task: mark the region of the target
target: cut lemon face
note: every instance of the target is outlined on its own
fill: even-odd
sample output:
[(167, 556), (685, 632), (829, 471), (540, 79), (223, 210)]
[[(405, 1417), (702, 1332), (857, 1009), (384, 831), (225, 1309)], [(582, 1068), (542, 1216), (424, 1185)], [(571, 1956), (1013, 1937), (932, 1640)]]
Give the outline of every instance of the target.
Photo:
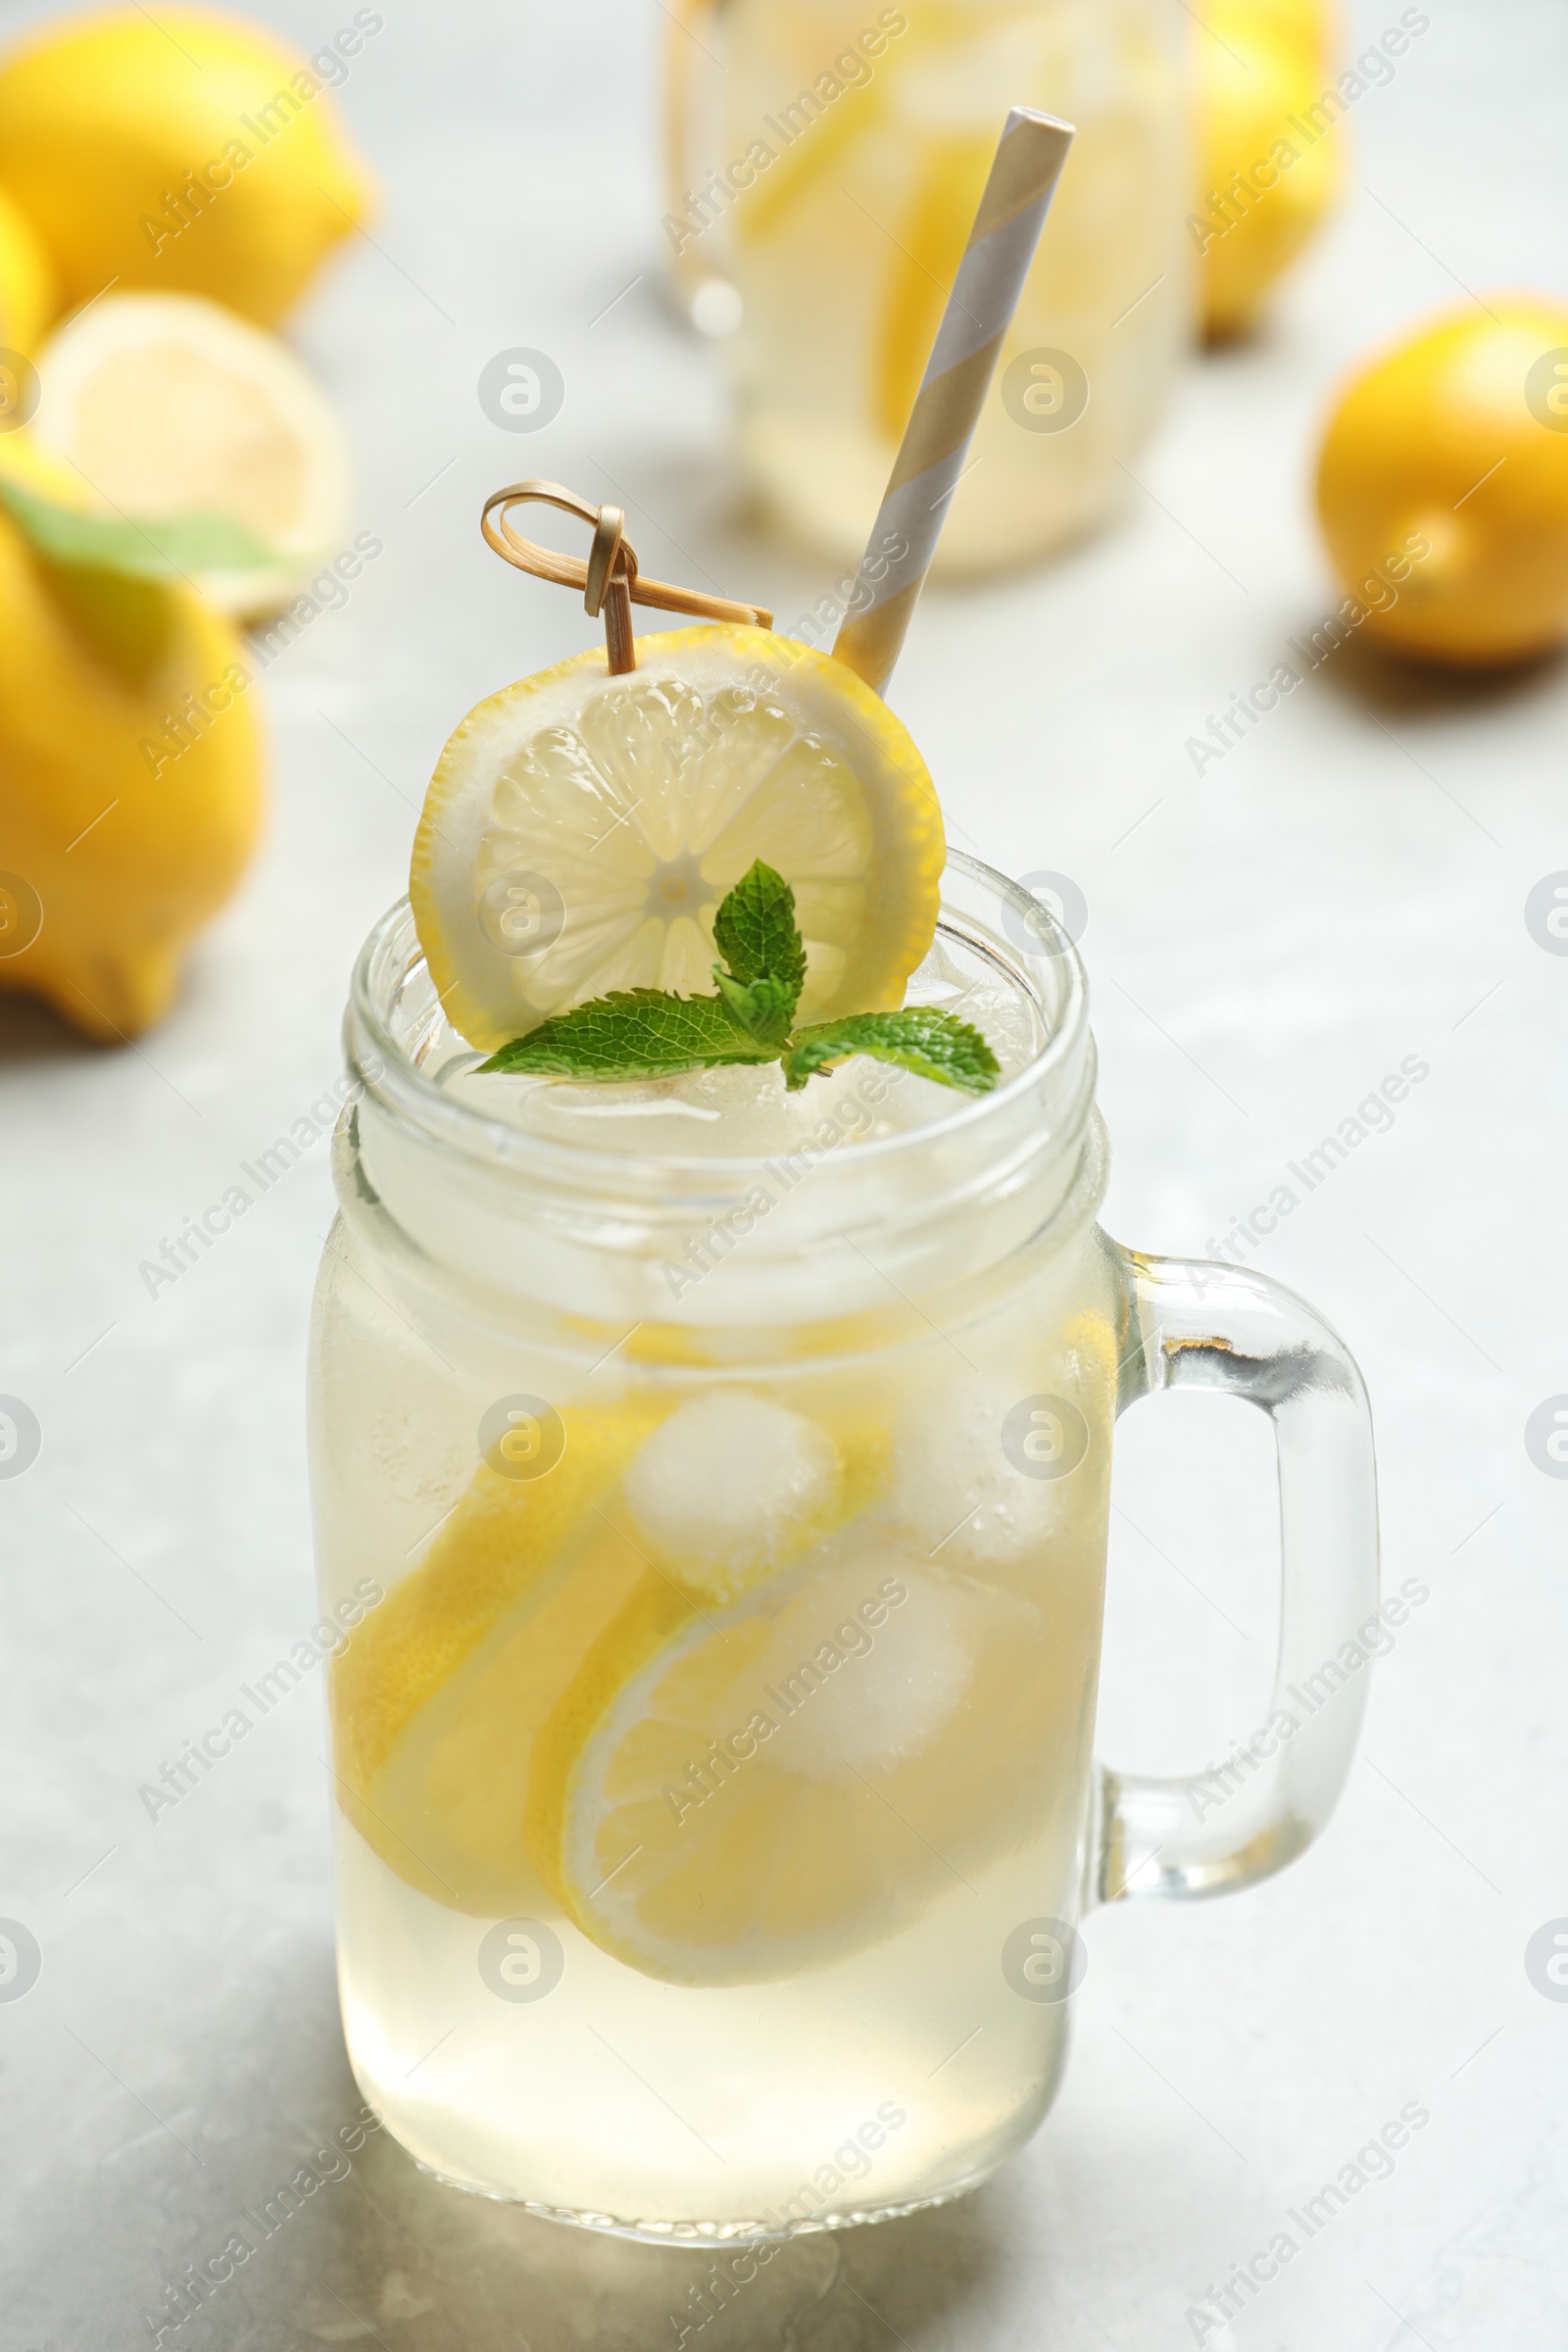
[(345, 439), (329, 405), (298, 359), (276, 338), (197, 295), (109, 294), (55, 333), (39, 356), (40, 402), (32, 429), (39, 443), (69, 462), (95, 496), (120, 514), (158, 521), (203, 513), (237, 521), (277, 558), (273, 564), (203, 574), (197, 585), (219, 609), (248, 618), (274, 612), (342, 545), (348, 521), (350, 469)]
[(780, 1980), (884, 1938), (986, 1860), (1023, 1838), (1046, 1805), (1041, 1781), (1065, 1762), (1041, 1719), (1076, 1727), (1093, 1697), (1087, 1646), (1021, 1595), (934, 1570), (847, 1535), (722, 1615), (699, 1612), (662, 1578), (648, 1576), (593, 1646), (535, 1743), (526, 1815), (527, 1844), (540, 1876), (590, 1939), (643, 1973), (671, 1983), (708, 1985)]
[(791, 882), (808, 964), (799, 1020), (901, 1006), (906, 981), (933, 939), (945, 845), (935, 787), (913, 742), (890, 710), (844, 664), (768, 630), (722, 624), (639, 639), (635, 672), (611, 679), (598, 647), (481, 702), (447, 742), (430, 784), (412, 858), (411, 898), (419, 938), (447, 1016), (471, 1045), (490, 1053), (552, 1015), (614, 990), (646, 986), (689, 996), (713, 994), (713, 917), (723, 897), (760, 858)]

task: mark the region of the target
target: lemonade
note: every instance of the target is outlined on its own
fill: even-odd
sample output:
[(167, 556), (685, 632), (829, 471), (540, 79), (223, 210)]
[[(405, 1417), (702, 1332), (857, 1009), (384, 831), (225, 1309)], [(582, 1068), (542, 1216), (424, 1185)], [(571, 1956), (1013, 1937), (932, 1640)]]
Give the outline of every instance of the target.
[[(1094, 1223), (1106, 1173), (1083, 974), (1064, 932), (1018, 887), (945, 847), (933, 781), (907, 733), (853, 667), (749, 623), (633, 639), (624, 610), (597, 650), (489, 696), (453, 732), (433, 774), (411, 859), (411, 895), (372, 933), (356, 971), (345, 1035), (357, 1086), (332, 1146), (338, 1200), (313, 1317), (311, 1439), (322, 1607), (371, 1596), (330, 1667), (342, 2005), (350, 2055), (367, 2099), (407, 2148), (451, 2182), (630, 2236), (752, 2240), (890, 2216), (972, 2187), (1026, 2139), (1052, 2100), (1085, 1955), (1074, 1922), (1096, 1899), (1220, 1891), (1291, 1860), (1334, 1802), (1363, 1693), (1315, 1723), (1213, 1827), (1186, 1820), (1182, 1785), (1104, 1775), (1092, 1762), (1113, 1416), (1133, 1395), (1185, 1381), (1232, 1388), (1279, 1424), (1285, 1560), (1281, 1683), (1371, 1585), (1370, 1440), (1355, 1367), (1309, 1309), (1252, 1276), (1132, 1257)], [(528, 482), (486, 507), (543, 500), (593, 521), (594, 555), (578, 566), (502, 533), (501, 551), (601, 605), (617, 564), (624, 604), (682, 596), (638, 575), (617, 513)]]
[[(970, 469), (944, 526), (938, 571), (975, 573), (1030, 559), (1088, 528), (1126, 485), (1117, 462), (1131, 460), (1155, 422), (1190, 332), (1195, 297), (1184, 46), (1188, 21), (1164, 0), (910, 0), (881, 12), (856, 0), (733, 0), (702, 38), (726, 64), (715, 172), (673, 196), (666, 232), (688, 280), (721, 268), (739, 294), (741, 325), (733, 346), (742, 449), (752, 478), (785, 526), (845, 563), (858, 558), (908, 416), (1007, 108), (1024, 104), (1072, 121), (1078, 135), (970, 454)], [(672, 69), (710, 72), (687, 36), (674, 36)]]
[[(461, 2183), (642, 2232), (761, 2233), (945, 2196), (988, 2173), (1035, 2128), (1059, 2069), (1066, 2005), (1015, 1991), (1001, 1957), (1019, 1922), (1074, 1919), (1082, 1903), (1118, 1313), (1111, 1261), (1092, 1223), (1102, 1157), (1083, 1126), (1083, 1034), (1046, 1089), (1069, 1115), (1070, 1150), (988, 1100), (989, 1132), (961, 1136), (962, 1097), (858, 1057), (793, 1097), (772, 1066), (613, 1089), (488, 1078), (446, 1023), (403, 912), (368, 950), (352, 1030), (361, 1066), (384, 1054), (416, 1111), (375, 1080), (336, 1144), (341, 1214), (321, 1278), (315, 1342), (316, 1494), (324, 1589), (369, 1577), (385, 1593), (333, 1668), (342, 1985), (349, 2048), (368, 2097), (418, 2158)], [(1041, 1059), (1049, 1011), (1004, 937), (978, 949), (968, 923), (940, 930), (909, 996), (979, 1014), (1010, 1079)], [(437, 1191), (431, 1134), (439, 1121), (476, 1131)], [(526, 1162), (538, 1175), (510, 1204), (505, 1180)], [(829, 1243), (852, 1200), (868, 1222)]]

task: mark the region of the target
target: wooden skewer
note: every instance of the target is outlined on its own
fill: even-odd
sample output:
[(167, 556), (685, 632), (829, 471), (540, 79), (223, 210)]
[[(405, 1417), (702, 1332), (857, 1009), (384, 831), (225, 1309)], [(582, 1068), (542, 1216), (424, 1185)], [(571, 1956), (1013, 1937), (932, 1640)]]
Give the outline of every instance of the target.
[[(502, 489), (487, 498), (481, 516), (481, 530), (488, 546), (516, 567), (553, 582), (582, 592), (588, 614), (605, 619), (610, 673), (626, 675), (636, 667), (631, 604), (704, 618), (772, 628), (773, 616), (769, 610), (642, 577), (633, 549), (624, 537), (622, 510), (612, 506), (594, 507), (558, 484), (530, 479)], [(595, 537), (587, 559), (562, 555), (519, 536), (507, 519), (513, 507), (528, 503), (548, 504), (592, 524)]]

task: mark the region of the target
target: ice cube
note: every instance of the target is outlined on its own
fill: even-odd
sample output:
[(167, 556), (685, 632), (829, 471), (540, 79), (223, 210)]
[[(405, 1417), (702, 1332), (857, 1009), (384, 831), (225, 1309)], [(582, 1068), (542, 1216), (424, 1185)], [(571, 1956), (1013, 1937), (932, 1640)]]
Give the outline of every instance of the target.
[(636, 1527), (682, 1585), (714, 1602), (732, 1599), (797, 1550), (829, 1513), (840, 1483), (840, 1456), (832, 1438), (816, 1423), (754, 1392), (719, 1390), (684, 1404), (645, 1443), (626, 1473), (624, 1494)]
[(1077, 1489), (1073, 1477), (1031, 1476), (1004, 1447), (1004, 1425), (1028, 1392), (1028, 1385), (994, 1372), (968, 1373), (954, 1366), (954, 1374), (907, 1405), (896, 1428), (893, 1471), (888, 1509), (892, 1524), (914, 1549), (944, 1569), (976, 1570), (1018, 1562), (1050, 1541), (1063, 1526)]
[(979, 1605), (974, 1595), (918, 1573), (904, 1555), (891, 1551), (863, 1555), (829, 1579), (814, 1578), (782, 1613), (762, 1664), (760, 1704), (777, 1725), (764, 1749), (770, 1767), (827, 1779), (882, 1770), (930, 1746), (960, 1702), (971, 1676), (978, 1628), (970, 1623)]

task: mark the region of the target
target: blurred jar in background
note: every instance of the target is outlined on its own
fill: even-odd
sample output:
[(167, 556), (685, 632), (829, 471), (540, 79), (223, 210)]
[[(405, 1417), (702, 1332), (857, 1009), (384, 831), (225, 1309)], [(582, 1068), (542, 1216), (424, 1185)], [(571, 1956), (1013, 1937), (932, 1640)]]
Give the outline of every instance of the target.
[(1179, 0), (690, 0), (670, 35), (671, 184), (665, 224), (678, 281), (699, 326), (731, 336), (741, 448), (751, 481), (789, 532), (844, 564), (858, 558), (908, 415), (1008, 107), (1028, 104), (1074, 122), (1078, 132), (939, 548), (937, 574), (993, 572), (1042, 556), (1095, 525), (1125, 484), (1116, 461), (1130, 459), (1152, 428), (1193, 329), (1196, 250), (1183, 224), (1191, 204), (1188, 49)]

